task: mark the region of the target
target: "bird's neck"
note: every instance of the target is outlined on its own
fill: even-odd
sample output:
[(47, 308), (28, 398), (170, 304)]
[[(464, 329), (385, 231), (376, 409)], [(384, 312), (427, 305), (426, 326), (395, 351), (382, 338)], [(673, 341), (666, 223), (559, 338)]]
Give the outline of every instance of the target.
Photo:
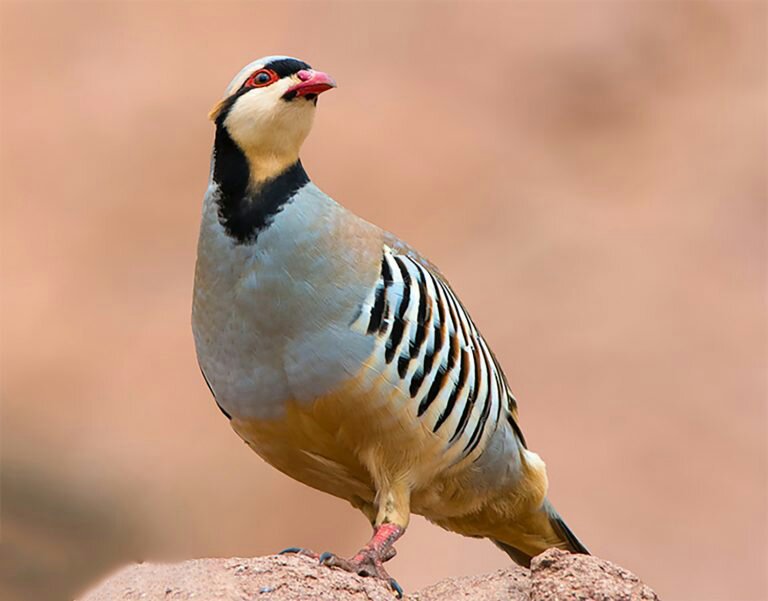
[(224, 126), (219, 124), (216, 131), (213, 158), (213, 180), (219, 189), (217, 199), (220, 221), (229, 236), (240, 244), (253, 243), (260, 232), (270, 225), (274, 217), (309, 180), (297, 156), (282, 154), (259, 153), (252, 149), (244, 150), (233, 140)]

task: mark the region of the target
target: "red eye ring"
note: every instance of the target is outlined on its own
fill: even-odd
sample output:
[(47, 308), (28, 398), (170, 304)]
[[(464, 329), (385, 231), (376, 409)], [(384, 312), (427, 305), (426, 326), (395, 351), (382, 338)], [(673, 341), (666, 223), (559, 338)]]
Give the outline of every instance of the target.
[(245, 87), (252, 88), (264, 87), (273, 83), (279, 79), (276, 73), (269, 69), (260, 69), (252, 74), (245, 83)]

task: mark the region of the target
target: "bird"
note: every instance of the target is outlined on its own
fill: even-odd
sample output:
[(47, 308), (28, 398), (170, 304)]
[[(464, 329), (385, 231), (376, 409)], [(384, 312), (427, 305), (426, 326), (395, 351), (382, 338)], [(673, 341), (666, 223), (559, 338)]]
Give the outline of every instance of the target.
[(589, 554), (547, 498), (548, 481), (544, 461), (528, 447), (520, 425), (518, 405), (499, 362), (445, 276), (408, 244), (341, 206), (311, 181), (298, 155), (311, 129), (320, 95), (337, 87), (333, 77), (292, 56), (267, 56), (250, 63), (235, 76), (209, 116), (215, 127), (209, 182), (203, 204), (193, 291), (192, 324), (198, 364), (214, 399), (236, 433), (271, 466), (306, 485), (345, 500), (364, 514), (374, 530), (371, 539), (350, 559), (327, 552), (320, 555), (299, 547), (287, 549), (315, 557), (325, 565), (384, 580), (400, 596), (403, 591), (382, 565), (396, 554), (394, 544), (407, 529), (411, 513), (421, 515), (440, 527), (462, 535), (489, 539), (520, 565), (530, 565), (531, 558), (551, 547)]

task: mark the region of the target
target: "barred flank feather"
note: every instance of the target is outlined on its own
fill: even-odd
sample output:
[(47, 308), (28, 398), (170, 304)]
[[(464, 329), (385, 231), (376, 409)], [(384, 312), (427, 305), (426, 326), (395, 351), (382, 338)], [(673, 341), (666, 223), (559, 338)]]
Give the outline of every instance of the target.
[(378, 280), (356, 320), (368, 335), (376, 337), (383, 369), (392, 371), (412, 400), (418, 417), (426, 423), (431, 431), (445, 437), (448, 446), (461, 445), (461, 458), (482, 453), (486, 439), (498, 427), (512, 427), (517, 436), (519, 430), (515, 421), (516, 403), (497, 362), (484, 339), (448, 284), (427, 265), (406, 254), (400, 254), (385, 246)]

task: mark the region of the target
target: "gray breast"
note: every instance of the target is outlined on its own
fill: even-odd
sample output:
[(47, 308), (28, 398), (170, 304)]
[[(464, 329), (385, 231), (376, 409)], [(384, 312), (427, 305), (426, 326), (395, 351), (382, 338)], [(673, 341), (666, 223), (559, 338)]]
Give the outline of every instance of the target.
[(208, 199), (205, 206), (199, 244), (193, 317), (193, 327), (200, 364), (221, 407), (234, 417), (263, 419), (281, 416), (287, 399), (308, 402), (332, 390), (358, 371), (362, 362), (373, 351), (373, 340), (348, 328), (371, 285), (347, 280), (341, 286), (336, 273), (353, 268), (355, 259), (347, 249), (339, 249), (332, 243), (335, 231), (344, 217), (344, 210), (312, 184), (307, 184), (274, 218), (253, 244), (236, 244), (227, 235), (218, 219), (215, 203)]

